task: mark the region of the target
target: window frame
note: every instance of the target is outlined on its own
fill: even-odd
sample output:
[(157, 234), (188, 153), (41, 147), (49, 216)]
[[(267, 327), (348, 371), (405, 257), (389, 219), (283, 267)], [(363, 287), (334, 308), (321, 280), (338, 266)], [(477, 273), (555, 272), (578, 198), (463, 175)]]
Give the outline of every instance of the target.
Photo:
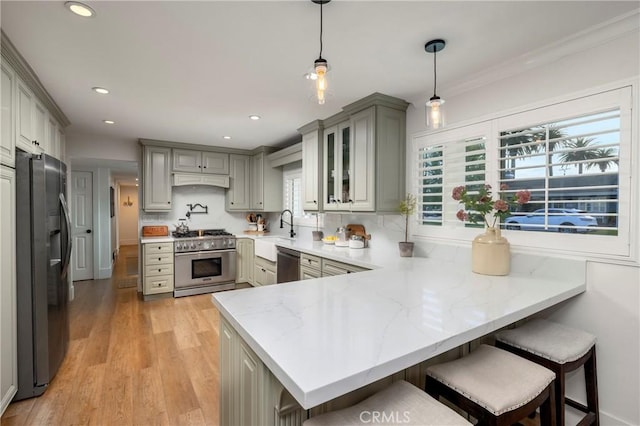
[[(486, 132), (486, 182), (496, 189), (499, 184), (499, 166), (500, 132), (516, 128), (522, 128), (545, 122), (551, 122), (620, 107), (620, 135), (618, 236), (571, 234), (544, 232), (503, 230), (503, 234), (510, 242), (514, 250), (529, 252), (554, 252), (566, 255), (600, 260), (638, 263), (638, 227), (632, 216), (633, 206), (637, 206), (638, 201), (635, 193), (638, 189), (637, 177), (632, 176), (631, 164), (639, 156), (633, 141), (638, 137), (632, 133), (632, 126), (637, 125), (633, 112), (632, 98), (638, 89), (629, 84), (578, 96), (572, 96), (504, 114), (499, 114), (487, 120), (433, 133), (423, 133), (413, 137), (414, 174), (411, 178), (412, 191), (418, 196), (419, 167), (417, 163), (420, 148), (478, 136), (479, 132)], [(443, 213), (442, 226), (422, 225), (418, 214), (413, 222), (414, 235), (427, 239), (467, 245), (479, 233), (480, 229), (465, 227), (464, 222), (452, 223), (450, 214)], [(443, 201), (451, 195), (444, 188)]]

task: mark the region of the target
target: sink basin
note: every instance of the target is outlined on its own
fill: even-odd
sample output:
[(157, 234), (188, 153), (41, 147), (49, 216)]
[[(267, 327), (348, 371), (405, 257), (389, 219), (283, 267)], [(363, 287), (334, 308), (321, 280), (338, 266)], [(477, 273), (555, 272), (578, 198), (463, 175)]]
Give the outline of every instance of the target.
[(273, 262), (276, 262), (277, 258), (277, 249), (276, 245), (279, 243), (291, 242), (293, 239), (285, 237), (273, 236), (266, 236), (262, 237), (256, 238), (255, 237), (254, 244), (255, 255)]

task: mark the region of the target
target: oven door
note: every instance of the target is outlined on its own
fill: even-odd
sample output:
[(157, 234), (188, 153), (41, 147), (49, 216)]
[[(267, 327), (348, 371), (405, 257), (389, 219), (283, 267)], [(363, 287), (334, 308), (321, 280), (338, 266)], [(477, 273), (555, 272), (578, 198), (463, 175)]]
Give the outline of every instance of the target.
[(175, 263), (174, 282), (176, 288), (186, 288), (207, 285), (222, 283), (234, 282), (236, 273), (236, 250), (218, 250), (212, 251), (189, 253), (175, 253)]

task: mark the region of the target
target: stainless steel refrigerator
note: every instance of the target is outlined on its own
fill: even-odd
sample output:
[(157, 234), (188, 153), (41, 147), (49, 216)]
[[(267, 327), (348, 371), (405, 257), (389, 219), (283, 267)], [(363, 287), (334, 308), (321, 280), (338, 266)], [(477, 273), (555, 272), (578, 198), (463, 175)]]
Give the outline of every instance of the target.
[(41, 395), (57, 372), (67, 352), (69, 337), (67, 276), (71, 250), (70, 225), (66, 199), (66, 167), (64, 163), (47, 155), (33, 155), (16, 149), (16, 213), (17, 293), (18, 389), (14, 401)]

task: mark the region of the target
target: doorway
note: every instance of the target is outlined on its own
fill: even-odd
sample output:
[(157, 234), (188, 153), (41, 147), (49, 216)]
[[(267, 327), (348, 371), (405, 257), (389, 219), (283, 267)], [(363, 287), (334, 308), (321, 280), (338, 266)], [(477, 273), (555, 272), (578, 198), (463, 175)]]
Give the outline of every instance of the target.
[(74, 281), (94, 279), (93, 233), (93, 175), (91, 172), (79, 171), (72, 171), (71, 175), (72, 213), (72, 236), (73, 240), (72, 271), (72, 276)]

